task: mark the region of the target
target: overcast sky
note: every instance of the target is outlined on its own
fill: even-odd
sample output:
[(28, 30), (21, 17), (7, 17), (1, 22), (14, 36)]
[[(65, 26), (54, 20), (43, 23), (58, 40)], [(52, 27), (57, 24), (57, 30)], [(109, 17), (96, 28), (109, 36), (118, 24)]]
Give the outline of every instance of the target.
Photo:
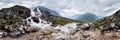
[(14, 5), (21, 5), (31, 8), (31, 7), (40, 6), (44, 6), (51, 9), (55, 10), (61, 14), (62, 16), (67, 17), (77, 14), (82, 14), (88, 12), (101, 16), (106, 16), (110, 15), (114, 13), (118, 10), (120, 9), (120, 0), (0, 0), (0, 9), (3, 8), (10, 7)]

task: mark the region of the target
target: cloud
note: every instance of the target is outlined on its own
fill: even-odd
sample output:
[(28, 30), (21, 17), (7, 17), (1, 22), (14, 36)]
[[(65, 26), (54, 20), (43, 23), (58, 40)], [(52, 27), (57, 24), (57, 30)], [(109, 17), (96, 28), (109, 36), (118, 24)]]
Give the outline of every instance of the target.
[(62, 16), (66, 17), (71, 16), (77, 14), (81, 14), (87, 12), (88, 12), (98, 15), (103, 16), (107, 16), (112, 14), (118, 10), (120, 9), (119, 6), (120, 8), (120, 0), (0, 0), (0, 5), (3, 5), (1, 6), (0, 7), (0, 9), (3, 8), (12, 6), (18, 4), (16, 5), (21, 5), (31, 8), (29, 7), (34, 7), (39, 5), (44, 6), (51, 9), (58, 11)]

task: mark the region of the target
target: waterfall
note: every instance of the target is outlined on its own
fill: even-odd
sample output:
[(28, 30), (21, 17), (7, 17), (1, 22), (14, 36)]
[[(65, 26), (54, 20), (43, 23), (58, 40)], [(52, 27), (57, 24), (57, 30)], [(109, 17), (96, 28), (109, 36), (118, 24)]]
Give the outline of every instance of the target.
[[(27, 20), (27, 24), (33, 27), (45, 28), (46, 27), (51, 27), (51, 23), (48, 22), (43, 20), (42, 18), (41, 20), (40, 16), (43, 14), (41, 12), (38, 8), (34, 10), (36, 10), (35, 12), (32, 8), (31, 11), (31, 16), (26, 19)], [(35, 21), (32, 21), (37, 19), (32, 19), (32, 17), (36, 17), (38, 19), (39, 23), (33, 22)]]
[[(56, 27), (51, 26), (52, 25), (52, 23), (50, 23), (40, 18), (41, 15), (42, 15), (41, 11), (37, 8), (37, 10), (36, 11), (31, 10), (31, 16), (27, 18), (27, 24), (30, 25), (31, 27), (37, 27), (43, 29), (44, 31), (47, 30), (47, 28), (52, 28), (52, 29), (59, 29), (61, 32), (58, 32), (58, 33), (53, 33), (53, 34), (51, 34), (53, 36), (57, 38), (66, 38), (66, 37), (69, 37), (70, 33), (78, 27), (76, 26), (77, 25), (77, 23), (69, 23), (65, 25), (64, 26), (58, 25)], [(38, 18), (39, 21), (39, 23), (37, 23), (32, 20), (35, 20), (35, 19), (32, 19), (32, 17), (35, 17)], [(36, 14), (37, 14), (37, 15)], [(37, 19), (36, 20), (37, 20)]]
[[(31, 9), (31, 16), (26, 19), (27, 20), (27, 24), (31, 26), (32, 27), (36, 27), (40, 28), (45, 31), (46, 30), (48, 29), (46, 28), (58, 29), (62, 32), (57, 32), (50, 34), (56, 38), (65, 38), (69, 37), (71, 32), (73, 32), (73, 29), (74, 31), (77, 27), (77, 25), (76, 27), (77, 23), (69, 23), (63, 26), (59, 25), (55, 26), (57, 27), (50, 26), (53, 24), (51, 23), (46, 21), (40, 18), (41, 14), (42, 16), (41, 9), (40, 11), (37, 7), (36, 11), (33, 11), (33, 9)], [(39, 22), (37, 23), (33, 21), (35, 20), (39, 20)], [(32, 19), (32, 17), (36, 18), (37, 19)]]

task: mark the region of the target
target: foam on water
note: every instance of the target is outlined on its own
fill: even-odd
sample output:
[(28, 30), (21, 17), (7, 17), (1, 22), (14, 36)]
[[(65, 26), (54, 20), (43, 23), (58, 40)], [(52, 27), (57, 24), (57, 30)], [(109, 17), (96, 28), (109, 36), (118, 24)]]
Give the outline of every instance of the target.
[[(37, 11), (35, 11), (31, 10), (31, 16), (27, 18), (27, 20), (30, 19), (28, 20), (32, 20), (31, 21), (27, 21), (27, 24), (33, 27), (38, 27), (44, 29), (42, 30), (46, 30), (46, 28), (58, 29), (62, 31), (57, 33), (52, 33), (51, 35), (56, 38), (68, 38), (69, 37), (71, 32), (77, 28), (77, 26), (75, 26), (79, 23), (69, 23), (63, 26), (59, 25), (58, 25), (55, 27), (51, 26), (52, 24), (53, 23), (48, 23), (48, 22), (40, 18), (40, 17), (42, 14), (38, 8)], [(32, 17), (36, 17), (39, 18), (39, 23), (34, 22), (32, 18)], [(39, 15), (36, 15), (37, 14)]]
[(55, 29), (59, 29), (63, 32), (53, 33), (52, 36), (54, 36), (56, 38), (69, 38), (70, 37), (70, 33), (76, 29), (77, 28), (76, 24), (77, 26), (77, 23), (69, 23), (63, 26), (60, 26), (60, 25), (54, 28)]
[[(28, 26), (29, 25), (35, 27), (43, 28), (46, 27), (50, 27), (51, 25), (51, 23), (48, 23), (48, 22), (41, 19), (40, 16), (42, 15), (41, 11), (37, 8), (37, 11), (33, 11), (33, 9), (31, 9), (31, 16), (26, 19), (27, 20), (28, 20), (28, 19), (32, 21), (27, 21)], [(33, 17), (37, 17), (39, 19), (39, 23), (37, 23), (32, 20), (35, 20), (31, 18)]]
[(58, 26), (54, 28), (56, 29), (60, 29), (60, 30), (65, 32), (68, 33), (75, 29), (77, 26), (76, 27), (77, 23), (69, 23), (63, 26), (58, 25)]

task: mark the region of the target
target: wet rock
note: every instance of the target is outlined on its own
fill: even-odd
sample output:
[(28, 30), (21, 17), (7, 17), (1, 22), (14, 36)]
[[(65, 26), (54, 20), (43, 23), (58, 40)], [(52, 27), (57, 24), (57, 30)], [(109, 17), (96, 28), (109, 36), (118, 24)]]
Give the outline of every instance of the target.
[(11, 37), (16, 38), (20, 36), (21, 36), (21, 35), (20, 31), (12, 31), (14, 32), (10, 32), (9, 35)]
[(6, 32), (0, 32), (0, 38), (8, 36), (8, 33)]
[(59, 24), (53, 24), (51, 26), (55, 27)]
[(84, 25), (80, 25), (79, 28), (83, 30), (89, 30), (90, 29), (90, 25), (88, 24), (82, 24)]
[(89, 30), (91, 28), (89, 27), (84, 27), (80, 29), (84, 30)]
[(34, 22), (39, 23), (39, 18), (35, 17), (32, 17), (32, 19)]
[(25, 34), (26, 33), (24, 27), (22, 25), (17, 29), (23, 34)]
[(31, 22), (31, 19), (28, 19), (29, 22)]

